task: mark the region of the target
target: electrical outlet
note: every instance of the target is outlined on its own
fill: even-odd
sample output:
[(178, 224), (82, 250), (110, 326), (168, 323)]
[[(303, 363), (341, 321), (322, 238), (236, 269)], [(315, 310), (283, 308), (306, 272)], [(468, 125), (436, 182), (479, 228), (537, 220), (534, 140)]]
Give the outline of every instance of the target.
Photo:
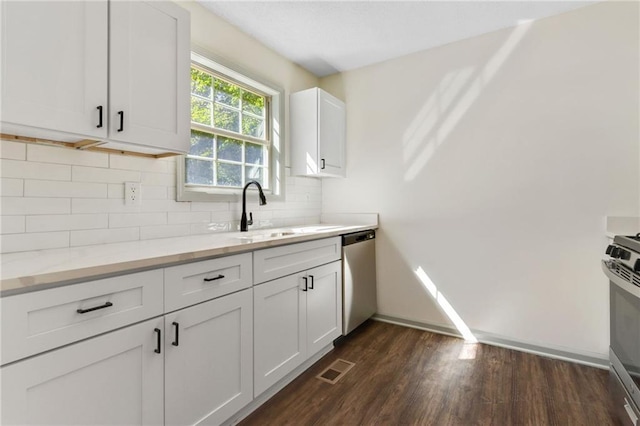
[(132, 206), (139, 206), (141, 198), (141, 184), (137, 182), (124, 182), (124, 195), (125, 205)]

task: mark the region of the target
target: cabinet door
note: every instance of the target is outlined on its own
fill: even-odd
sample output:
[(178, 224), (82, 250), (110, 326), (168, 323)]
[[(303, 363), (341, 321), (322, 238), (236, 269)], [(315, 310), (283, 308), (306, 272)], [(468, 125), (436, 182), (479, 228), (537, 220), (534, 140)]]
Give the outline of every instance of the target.
[(110, 140), (149, 146), (176, 151), (188, 152), (190, 143), (190, 108), (189, 104), (190, 88), (190, 14), (175, 3), (160, 1), (113, 1), (110, 5), (110, 62), (109, 66), (110, 92)]
[(304, 291), (303, 274), (294, 274), (275, 280), (254, 287), (254, 366), (255, 370), (254, 391), (256, 397), (284, 377), (307, 359), (306, 344), (306, 296), (308, 291)]
[(309, 289), (307, 293), (307, 340), (308, 356), (315, 354), (342, 334), (342, 281), (341, 260), (308, 271)]
[(109, 424), (146, 425), (163, 423), (163, 355), (155, 352), (158, 347), (158, 333), (154, 329), (162, 330), (162, 319), (155, 319), (125, 328), (29, 359), (0, 368), (0, 380), (2, 388), (2, 424), (49, 424), (68, 425), (73, 424), (96, 425)]
[(318, 90), (319, 94), (318, 99), (318, 130), (320, 174), (326, 174), (338, 176), (345, 176), (345, 161), (344, 156), (346, 121), (346, 117), (345, 104), (341, 101), (322, 90)]
[[(108, 5), (105, 1), (3, 1), (0, 6), (2, 47), (1, 64), (2, 122), (77, 133), (98, 138), (106, 138), (107, 88)], [(103, 127), (99, 127), (99, 105), (103, 109)]]
[(252, 334), (252, 290), (249, 289), (187, 308), (165, 316), (165, 325), (167, 332), (165, 343), (165, 419), (167, 425), (219, 424), (237, 412), (252, 400), (253, 369)]

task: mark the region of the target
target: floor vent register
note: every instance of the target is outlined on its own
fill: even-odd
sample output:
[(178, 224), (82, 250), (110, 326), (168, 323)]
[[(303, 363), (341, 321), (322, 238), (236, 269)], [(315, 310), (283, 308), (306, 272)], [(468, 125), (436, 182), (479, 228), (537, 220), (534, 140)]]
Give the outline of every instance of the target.
[(333, 385), (345, 375), (351, 368), (355, 366), (355, 363), (340, 359), (337, 359), (328, 367), (315, 378), (319, 378), (318, 379)]

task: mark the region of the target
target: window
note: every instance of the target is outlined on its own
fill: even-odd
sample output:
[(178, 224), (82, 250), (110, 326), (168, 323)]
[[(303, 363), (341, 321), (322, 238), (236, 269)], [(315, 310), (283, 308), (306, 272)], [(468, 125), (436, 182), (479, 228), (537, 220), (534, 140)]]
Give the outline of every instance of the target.
[(192, 53), (191, 84), (191, 140), (190, 151), (178, 165), (178, 201), (205, 200), (215, 201), (235, 199), (247, 182), (254, 180), (259, 182), (264, 190), (276, 195), (282, 193), (280, 132), (282, 91), (269, 86), (196, 53)]

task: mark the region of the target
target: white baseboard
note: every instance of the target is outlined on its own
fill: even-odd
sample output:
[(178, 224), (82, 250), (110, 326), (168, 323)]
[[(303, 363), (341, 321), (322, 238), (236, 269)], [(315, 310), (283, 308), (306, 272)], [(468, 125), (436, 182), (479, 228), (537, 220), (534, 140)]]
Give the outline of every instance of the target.
[[(480, 343), (511, 349), (575, 363), (603, 369), (609, 369), (609, 361), (607, 356), (598, 354), (588, 353), (579, 353), (567, 351), (562, 349), (545, 347), (502, 337), (494, 334), (476, 330), (471, 330), (472, 333)], [(461, 334), (454, 328), (445, 326), (424, 323), (385, 315), (376, 314), (372, 319), (379, 321), (407, 327), (419, 329), (435, 333), (461, 338)]]

